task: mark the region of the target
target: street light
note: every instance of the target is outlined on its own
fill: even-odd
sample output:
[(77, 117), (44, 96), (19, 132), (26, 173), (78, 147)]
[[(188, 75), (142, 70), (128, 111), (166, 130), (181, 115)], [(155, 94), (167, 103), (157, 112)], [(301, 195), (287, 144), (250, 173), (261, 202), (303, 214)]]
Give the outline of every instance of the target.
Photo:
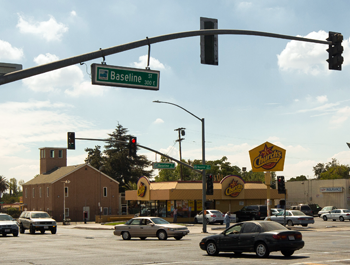
[[(204, 127), (205, 122), (204, 118), (200, 118), (184, 108), (176, 104), (168, 102), (156, 100), (155, 99), (154, 103), (163, 103), (173, 105), (177, 107), (182, 109), (196, 118), (202, 122), (202, 164), (205, 165), (205, 125)], [(206, 199), (206, 179), (205, 168), (202, 172), (202, 205), (203, 217), (204, 215), (205, 217), (204, 212), (206, 209), (205, 205)], [(203, 218), (203, 233), (207, 233), (206, 225), (206, 218)]]
[(65, 212), (65, 184), (69, 184), (71, 182), (68, 180), (64, 181), (62, 181), (64, 185), (63, 186), (63, 200), (64, 198), (63, 205), (63, 222), (64, 224), (66, 219)]

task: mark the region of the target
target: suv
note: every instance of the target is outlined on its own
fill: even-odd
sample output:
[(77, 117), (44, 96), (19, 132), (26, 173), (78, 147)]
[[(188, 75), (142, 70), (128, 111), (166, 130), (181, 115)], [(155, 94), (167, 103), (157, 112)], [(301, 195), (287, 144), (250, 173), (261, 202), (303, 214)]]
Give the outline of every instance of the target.
[(305, 204), (298, 204), (300, 205), (293, 206), (292, 205), (290, 209), (293, 210), (298, 210), (306, 214), (306, 215), (313, 216), (313, 211), (311, 209), (309, 205)]
[(24, 234), (26, 229), (29, 229), (30, 233), (33, 234), (38, 230), (39, 231), (43, 234), (46, 230), (50, 230), (52, 234), (56, 234), (57, 229), (57, 225), (55, 220), (51, 218), (47, 212), (41, 211), (23, 211), (18, 220), (21, 235), (23, 232)]
[(310, 207), (312, 211), (314, 216), (318, 216), (318, 212), (323, 208), (321, 207), (317, 204), (309, 204)]
[(16, 221), (10, 216), (4, 213), (0, 213), (0, 234), (2, 234), (2, 236), (6, 236), (8, 234), (13, 234), (13, 236), (17, 237), (18, 235), (18, 231), (19, 229)]
[(233, 213), (234, 214), (236, 214), (236, 220), (237, 222), (249, 220), (264, 220), (267, 216), (267, 206), (265, 205), (251, 205), (243, 207), (241, 210), (240, 210)]

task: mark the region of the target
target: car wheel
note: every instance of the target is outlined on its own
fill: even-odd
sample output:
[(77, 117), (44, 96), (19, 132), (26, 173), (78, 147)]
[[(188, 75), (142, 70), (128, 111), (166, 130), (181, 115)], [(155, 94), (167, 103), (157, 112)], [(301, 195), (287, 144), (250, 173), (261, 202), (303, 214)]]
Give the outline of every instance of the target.
[(196, 218), (194, 218), (194, 223), (197, 224), (198, 224), (198, 219)]
[(241, 252), (237, 252), (237, 251), (233, 253), (236, 255), (241, 255), (243, 253)]
[(302, 224), (303, 227), (307, 227), (309, 225), (307, 224)]
[(43, 229), (39, 231), (42, 233), (40, 234), (44, 234), (45, 232), (45, 230)]
[(340, 216), (339, 219), (339, 220), (343, 222), (344, 221), (344, 217)]
[(164, 230), (160, 230), (157, 235), (159, 240), (166, 240), (167, 238), (167, 234)]
[(288, 226), (294, 226), (294, 225), (292, 221), (293, 220), (288, 220), (287, 223)]
[(282, 250), (281, 252), (285, 257), (289, 257), (295, 252), (292, 250)]
[(123, 240), (130, 240), (131, 236), (130, 236), (129, 232), (125, 231), (123, 233), (122, 231), (122, 236)]
[(25, 233), (25, 230), (21, 224), (20, 228), (20, 232), (21, 234)]
[(173, 238), (177, 239), (175, 240), (181, 240), (183, 236), (177, 236)]
[(269, 256), (269, 251), (265, 243), (261, 242), (260, 242), (256, 244), (255, 251), (257, 256), (261, 258), (264, 258)]
[(255, 220), (257, 219), (253, 216), (252, 218), (251, 216), (251, 220)]
[(219, 251), (215, 242), (211, 241), (207, 243), (206, 248), (207, 253), (209, 256), (213, 256), (218, 255)]
[(145, 240), (147, 238), (145, 237), (140, 237), (141, 240)]
[(327, 219), (327, 216), (323, 216), (323, 220), (326, 221), (327, 221), (328, 217)]
[(18, 236), (18, 231), (14, 232), (13, 231), (13, 236), (16, 237)]
[(33, 226), (31, 225), (29, 229), (30, 230), (30, 234), (35, 234), (35, 230)]
[(206, 224), (210, 224), (210, 222), (208, 218), (206, 218)]
[(5, 233), (3, 233), (2, 236), (5, 237), (8, 235)]
[(222, 222), (221, 220), (220, 225), (223, 225), (223, 221)]
[(336, 221), (336, 219), (333, 219), (333, 221)]
[[(57, 227), (51, 229), (51, 234), (56, 234), (57, 230)], [(45, 233), (45, 230), (44, 231)]]

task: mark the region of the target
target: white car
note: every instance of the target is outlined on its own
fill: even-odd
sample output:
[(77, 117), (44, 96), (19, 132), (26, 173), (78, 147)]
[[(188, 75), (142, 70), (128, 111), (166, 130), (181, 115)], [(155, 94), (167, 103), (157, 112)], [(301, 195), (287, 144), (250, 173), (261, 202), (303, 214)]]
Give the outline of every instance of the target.
[[(298, 210), (287, 210), (286, 213), (286, 223), (288, 226), (301, 225), (305, 227), (309, 224), (314, 224), (314, 218), (311, 216), (309, 216), (302, 212)], [(284, 210), (276, 214), (271, 216), (271, 221), (273, 221), (277, 222), (281, 224), (284, 224)], [(267, 219), (268, 218), (264, 219), (267, 220)]]
[(329, 219), (333, 220), (334, 221), (338, 220), (342, 221), (346, 220), (350, 220), (350, 210), (346, 209), (334, 209), (336, 210), (331, 210), (331, 211), (327, 213), (323, 213), (320, 217), (325, 221), (326, 221)]
[(4, 213), (0, 213), (0, 234), (2, 234), (2, 236), (6, 236), (8, 234), (14, 234), (12, 235), (16, 237), (18, 236), (19, 228), (16, 221), (10, 216)]
[[(224, 215), (221, 211), (214, 209), (208, 209), (210, 210), (206, 210), (206, 217), (207, 223), (218, 223), (223, 224), (224, 220)], [(195, 216), (194, 221), (196, 223), (202, 223), (203, 221), (203, 212), (201, 211), (200, 213)]]
[(318, 213), (318, 215), (320, 218), (322, 214), (327, 213), (333, 210), (337, 209), (338, 208), (334, 206), (327, 206), (323, 207)]

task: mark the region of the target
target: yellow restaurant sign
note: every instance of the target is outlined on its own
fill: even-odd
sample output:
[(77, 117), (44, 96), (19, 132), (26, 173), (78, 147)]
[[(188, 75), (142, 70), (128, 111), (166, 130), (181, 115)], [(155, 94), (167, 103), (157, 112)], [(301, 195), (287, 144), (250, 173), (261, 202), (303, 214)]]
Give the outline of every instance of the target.
[(286, 150), (279, 147), (268, 142), (265, 143), (249, 151), (250, 158), (253, 172), (276, 171), (283, 171), (285, 158)]

